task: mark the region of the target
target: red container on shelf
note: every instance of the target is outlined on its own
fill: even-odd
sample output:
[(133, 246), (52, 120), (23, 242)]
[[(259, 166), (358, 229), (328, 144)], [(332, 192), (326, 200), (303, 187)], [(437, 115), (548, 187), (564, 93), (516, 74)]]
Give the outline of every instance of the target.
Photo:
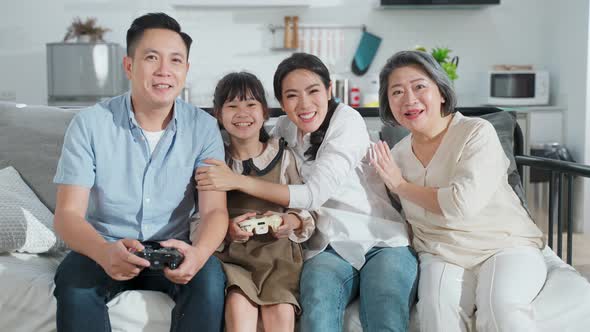
[(349, 99), (351, 108), (352, 107), (360, 107), (360, 103), (361, 99), (360, 89), (357, 87), (352, 87), (350, 90), (350, 97)]

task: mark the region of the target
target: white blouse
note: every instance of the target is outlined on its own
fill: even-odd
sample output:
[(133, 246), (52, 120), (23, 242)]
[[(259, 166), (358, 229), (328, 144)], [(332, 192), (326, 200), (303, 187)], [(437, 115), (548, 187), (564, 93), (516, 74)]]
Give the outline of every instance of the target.
[(273, 130), (273, 136), (285, 138), (294, 153), (298, 168), (304, 184), (298, 185), (289, 185), (290, 199), (289, 207), (317, 211), (316, 231), (307, 243), (304, 258), (308, 259), (321, 252), (329, 245), (341, 256), (358, 270), (365, 264), (365, 254), (373, 247), (396, 247), (409, 245), (409, 241), (406, 223), (396, 210), (392, 207), (384, 183), (369, 163), (368, 152), (371, 144), (364, 120), (357, 111), (341, 103), (336, 109), (315, 160), (309, 161), (304, 153), (310, 146), (309, 140), (310, 134), (300, 137), (297, 127), (285, 116), (279, 118)]
[(464, 117), (461, 113), (455, 113), (447, 131), (429, 164), (425, 168), (414, 154), (411, 145), (411, 135), (404, 138), (392, 148), (393, 157), (398, 164), (406, 181), (422, 186), (438, 188), (437, 196), (443, 215), (433, 213), (405, 199), (401, 199), (405, 216), (412, 227), (414, 248), (419, 252), (425, 252), (441, 256), (449, 262), (467, 268), (471, 268), (479, 264), (503, 248), (523, 246), (543, 247), (542, 233), (535, 225), (507, 180), (507, 172), (509, 161), (503, 150), (496, 132), (492, 125), (484, 119)]

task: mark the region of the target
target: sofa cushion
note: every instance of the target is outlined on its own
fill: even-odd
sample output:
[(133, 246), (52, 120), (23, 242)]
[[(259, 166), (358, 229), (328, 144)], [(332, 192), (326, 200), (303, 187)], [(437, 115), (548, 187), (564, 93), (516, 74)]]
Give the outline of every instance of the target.
[(53, 214), (38, 199), (28, 186), (24, 183), (16, 170), (12, 166), (0, 170), (0, 252), (9, 252), (13, 251), (33, 253), (41, 253), (51, 251), (59, 251), (65, 248), (64, 242), (55, 235), (53, 228)]
[[(40, 332), (54, 332), (56, 303), (53, 293), (53, 277), (62, 256), (53, 255), (36, 255), (12, 253), (0, 255), (0, 320), (0, 331), (23, 332), (33, 331)], [(543, 252), (548, 268), (548, 275), (545, 285), (533, 303), (534, 317), (540, 332), (561, 331), (587, 331), (590, 324), (590, 284), (572, 268), (559, 259), (548, 247)], [(128, 291), (118, 295), (108, 303), (110, 319), (113, 331), (140, 332), (168, 331), (170, 322), (170, 313), (174, 303), (166, 294), (152, 291)], [(358, 312), (358, 299), (346, 308), (344, 332), (362, 332)], [(419, 331), (419, 324), (415, 310), (413, 310), (409, 332)]]
[(482, 115), (481, 118), (485, 119), (493, 125), (499, 138), (501, 144), (506, 155), (510, 162), (508, 170), (508, 182), (519, 198), (524, 208), (528, 211), (525, 195), (520, 176), (518, 172), (517, 166), (514, 155), (514, 143), (515, 145), (514, 136), (515, 128), (517, 124), (516, 119), (516, 113), (509, 111), (498, 112)]
[(30, 106), (18, 108), (16, 103), (0, 102), (0, 153), (0, 169), (10, 165), (18, 170), (24, 180), (38, 196), (43, 203), (53, 212), (55, 208), (55, 196), (56, 188), (53, 181), (63, 142), (64, 133), (70, 121), (77, 112), (46, 106)]
[(58, 255), (40, 255), (13, 253), (0, 253), (0, 298), (0, 331), (23, 332), (29, 331), (44, 332), (56, 332), (55, 318), (56, 314), (56, 307), (53, 295), (54, 286), (53, 277), (62, 257)]

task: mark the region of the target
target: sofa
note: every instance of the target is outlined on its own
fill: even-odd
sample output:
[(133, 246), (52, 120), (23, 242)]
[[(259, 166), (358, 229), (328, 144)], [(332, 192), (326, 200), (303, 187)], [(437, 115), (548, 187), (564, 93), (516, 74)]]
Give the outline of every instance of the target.
[[(63, 243), (53, 233), (52, 216), (55, 206), (55, 186), (52, 182), (63, 141), (63, 136), (69, 122), (76, 112), (47, 106), (28, 106), (7, 102), (0, 102), (0, 295), (0, 331), (56, 331), (55, 314), (56, 304), (53, 294), (53, 277), (59, 263), (67, 251)], [(535, 315), (540, 331), (587, 331), (590, 327), (590, 284), (571, 267), (558, 258), (549, 248), (543, 250), (549, 268), (546, 284), (533, 303)], [(118, 295), (108, 305), (113, 331), (134, 332), (168, 331), (173, 302), (166, 294), (148, 291), (128, 291)], [(358, 300), (348, 306), (345, 316), (345, 331), (362, 331), (358, 317)], [(411, 331), (418, 331), (419, 323), (414, 308), (411, 321)]]

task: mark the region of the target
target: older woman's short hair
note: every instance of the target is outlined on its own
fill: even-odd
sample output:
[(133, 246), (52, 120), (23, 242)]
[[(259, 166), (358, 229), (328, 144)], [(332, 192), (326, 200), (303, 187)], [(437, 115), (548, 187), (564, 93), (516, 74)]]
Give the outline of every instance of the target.
[(457, 102), (457, 98), (448, 75), (436, 60), (428, 53), (421, 51), (408, 50), (398, 52), (388, 59), (379, 76), (380, 83), (379, 92), (379, 111), (382, 122), (395, 126), (400, 124), (395, 119), (390, 108), (388, 98), (388, 81), (389, 77), (393, 71), (399, 68), (414, 65), (418, 66), (427, 74), (429, 78), (435, 82), (445, 102), (442, 106), (441, 113), (443, 117), (449, 114), (456, 112), (455, 108)]

